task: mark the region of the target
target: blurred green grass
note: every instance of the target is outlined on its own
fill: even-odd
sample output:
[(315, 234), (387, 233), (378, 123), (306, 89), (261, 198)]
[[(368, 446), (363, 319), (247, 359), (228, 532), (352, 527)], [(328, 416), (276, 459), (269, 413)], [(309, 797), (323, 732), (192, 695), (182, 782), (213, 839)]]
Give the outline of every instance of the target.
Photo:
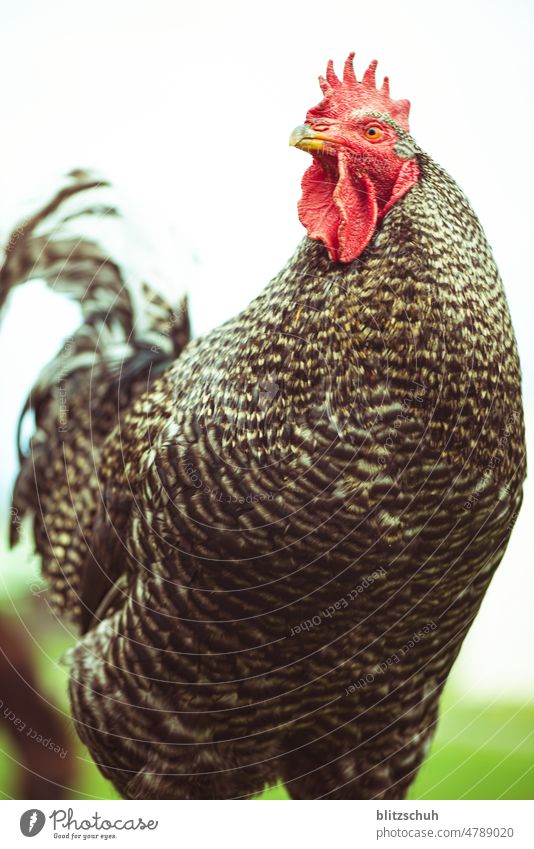
[[(444, 694), (439, 725), (432, 747), (422, 768), (409, 793), (409, 799), (534, 799), (534, 707), (500, 703), (477, 705), (467, 703), (450, 687)], [(284, 787), (272, 789), (263, 794), (262, 799), (288, 799)]]
[[(534, 704), (524, 705), (500, 702), (473, 704), (451, 684), (446, 689), (442, 701), (440, 722), (431, 750), (410, 792), (410, 799), (534, 799)], [(73, 642), (73, 638), (63, 629), (51, 626), (42, 598), (43, 615), (37, 617), (38, 627), (32, 632), (35, 641), (33, 651), (42, 689), (60, 710), (68, 715), (67, 682), (68, 671), (58, 661)], [(77, 765), (77, 785), (69, 790), (68, 797), (74, 799), (114, 799), (118, 797), (111, 784), (104, 779), (75, 735), (69, 718), (73, 751)], [(0, 732), (0, 798), (17, 797), (17, 754), (6, 732)], [(28, 624), (35, 615), (35, 602), (31, 603), (27, 595), (28, 580), (19, 580), (11, 583), (12, 591), (0, 598), (0, 610), (9, 616), (20, 615)], [(282, 800), (290, 798), (283, 785), (265, 791), (260, 798), (266, 800)]]

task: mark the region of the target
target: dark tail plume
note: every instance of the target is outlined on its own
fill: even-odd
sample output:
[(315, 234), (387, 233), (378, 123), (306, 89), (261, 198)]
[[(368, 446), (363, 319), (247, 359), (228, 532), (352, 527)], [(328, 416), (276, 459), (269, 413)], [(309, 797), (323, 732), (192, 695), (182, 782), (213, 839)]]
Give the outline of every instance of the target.
[(32, 412), (35, 422), (29, 452), (25, 453), (19, 443), (20, 471), (14, 490), (10, 544), (18, 541), (21, 518), (32, 513), (36, 548), (42, 557), (43, 571), (51, 586), (50, 598), (54, 608), (78, 622), (80, 613), (77, 589), (86, 558), (92, 556), (91, 532), (99, 496), (97, 469), (102, 444), (117, 425), (123, 412), (181, 352), (191, 337), (186, 300), (174, 307), (91, 236), (97, 225), (121, 231), (125, 222), (108, 183), (83, 170), (70, 173), (68, 181), (46, 205), (15, 228), (7, 244), (0, 274), (0, 308), (14, 287), (34, 278), (44, 279), (51, 288), (79, 302), (83, 321), (74, 335), (67, 339), (55, 358), (44, 367), (27, 400), (20, 418)]

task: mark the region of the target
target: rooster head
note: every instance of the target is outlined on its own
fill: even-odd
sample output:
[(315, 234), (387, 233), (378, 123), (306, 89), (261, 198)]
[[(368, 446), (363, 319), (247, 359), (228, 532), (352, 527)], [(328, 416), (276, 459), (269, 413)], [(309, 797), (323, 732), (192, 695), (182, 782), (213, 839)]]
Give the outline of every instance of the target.
[(331, 60), (328, 64), (325, 78), (318, 78), (324, 97), (320, 103), (308, 111), (305, 122), (291, 133), (290, 144), (313, 155), (313, 164), (305, 173), (302, 182), (303, 193), (298, 207), (300, 220), (311, 239), (323, 241), (332, 260), (345, 263), (351, 262), (361, 254), (371, 239), (378, 223), (394, 205), (418, 180), (419, 170), (414, 150), (407, 140), (409, 104), (407, 100), (393, 101), (389, 95), (389, 82), (387, 76), (379, 90), (375, 82), (376, 61), (372, 62), (360, 83), (355, 77), (352, 52), (345, 62), (343, 80), (338, 79)]

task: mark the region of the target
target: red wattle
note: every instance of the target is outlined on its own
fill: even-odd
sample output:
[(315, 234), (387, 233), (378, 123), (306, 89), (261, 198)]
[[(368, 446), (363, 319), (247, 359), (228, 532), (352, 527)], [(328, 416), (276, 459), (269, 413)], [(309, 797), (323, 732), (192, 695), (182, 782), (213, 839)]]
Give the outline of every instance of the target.
[(340, 214), (341, 221), (338, 231), (338, 260), (345, 263), (351, 262), (361, 254), (371, 239), (377, 223), (378, 211), (376, 195), (373, 183), (366, 174), (354, 176), (349, 173), (349, 167), (350, 157), (347, 151), (341, 151), (338, 155), (339, 178), (334, 193), (334, 200)]
[(336, 261), (338, 248), (338, 231), (340, 223), (340, 216), (334, 200), (334, 196), (338, 175), (331, 171), (327, 172), (318, 159), (314, 159), (312, 165), (305, 172), (301, 183), (303, 192), (302, 196), (298, 204), (299, 219), (307, 231), (310, 239), (322, 241), (327, 249), (331, 259)]
[(404, 160), (399, 171), (389, 199), (385, 206), (381, 211), (380, 218), (385, 216), (399, 199), (403, 197), (415, 184), (418, 181), (420, 173), (419, 165), (415, 159)]
[(350, 154), (344, 150), (340, 150), (337, 156), (337, 169), (323, 167), (321, 160), (315, 159), (309, 169), (305, 172), (302, 182), (303, 195), (298, 205), (299, 219), (307, 231), (310, 238), (323, 242), (332, 260), (347, 263), (357, 258), (363, 251), (370, 240), (376, 227), (378, 212), (375, 189), (371, 180), (365, 175), (357, 175), (349, 173)]

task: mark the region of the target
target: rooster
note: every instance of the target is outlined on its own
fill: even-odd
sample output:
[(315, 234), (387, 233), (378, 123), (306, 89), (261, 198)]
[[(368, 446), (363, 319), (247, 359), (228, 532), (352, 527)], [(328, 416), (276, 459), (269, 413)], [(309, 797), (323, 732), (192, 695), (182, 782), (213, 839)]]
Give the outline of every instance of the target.
[(14, 285), (37, 275), (81, 301), (84, 320), (79, 330), (43, 373), (26, 406), (35, 413), (35, 431), (13, 494), (17, 516), (33, 512), (36, 543), (56, 611), (76, 623), (82, 635), (70, 655), (70, 700), (77, 730), (99, 767), (125, 798), (249, 798), (281, 779), (293, 799), (404, 799), (432, 740), (442, 688), (504, 551), (520, 506), (525, 460), (519, 362), (503, 287), (480, 223), (454, 180), (420, 149), (408, 131), (409, 102), (392, 100), (387, 79), (377, 88), (374, 61), (358, 82), (350, 54), (339, 79), (330, 63), (320, 82), (323, 98), (291, 136), (290, 144), (312, 155), (303, 179), (299, 215), (307, 234), (283, 269), (241, 314), (201, 338), (191, 340), (185, 303), (175, 307), (126, 273), (95, 241), (70, 234), (85, 216), (119, 217), (118, 209), (95, 198), (104, 187), (88, 173), (78, 171), (47, 207), (19, 227), (10, 241), (0, 279), (2, 299)]

